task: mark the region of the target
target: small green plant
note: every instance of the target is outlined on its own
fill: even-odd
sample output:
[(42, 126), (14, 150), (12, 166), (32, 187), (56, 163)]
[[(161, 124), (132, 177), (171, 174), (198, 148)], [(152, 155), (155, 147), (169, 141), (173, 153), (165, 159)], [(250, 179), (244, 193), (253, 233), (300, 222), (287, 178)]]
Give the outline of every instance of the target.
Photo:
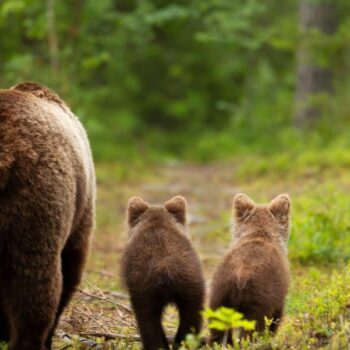
[(201, 335), (187, 334), (186, 338), (181, 347), (180, 350), (195, 350), (199, 348), (201, 344)]
[(229, 331), (232, 329), (242, 329), (250, 331), (255, 329), (255, 321), (251, 321), (244, 319), (243, 314), (238, 312), (233, 309), (225, 307), (221, 307), (214, 311), (214, 310), (208, 308), (202, 312), (203, 316), (208, 320), (208, 328), (224, 332), (223, 346), (226, 347), (228, 339)]

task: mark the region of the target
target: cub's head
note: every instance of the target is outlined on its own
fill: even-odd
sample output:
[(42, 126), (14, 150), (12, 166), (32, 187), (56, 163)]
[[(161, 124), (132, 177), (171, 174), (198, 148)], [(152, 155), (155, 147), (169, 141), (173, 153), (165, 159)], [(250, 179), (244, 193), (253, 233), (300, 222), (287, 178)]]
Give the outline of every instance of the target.
[(244, 194), (238, 194), (234, 197), (233, 208), (236, 226), (235, 232), (236, 238), (251, 233), (262, 233), (278, 237), (283, 239), (283, 241), (287, 241), (289, 234), (290, 209), (291, 205), (291, 200), (288, 194), (281, 194), (276, 197), (267, 205), (256, 205), (253, 200)]
[(158, 206), (149, 204), (139, 197), (133, 197), (129, 199), (127, 207), (127, 223), (130, 230), (137, 226), (144, 224), (163, 226), (171, 224), (179, 224), (185, 227), (186, 223), (186, 219), (187, 203), (185, 198), (181, 196), (176, 196), (163, 204)]

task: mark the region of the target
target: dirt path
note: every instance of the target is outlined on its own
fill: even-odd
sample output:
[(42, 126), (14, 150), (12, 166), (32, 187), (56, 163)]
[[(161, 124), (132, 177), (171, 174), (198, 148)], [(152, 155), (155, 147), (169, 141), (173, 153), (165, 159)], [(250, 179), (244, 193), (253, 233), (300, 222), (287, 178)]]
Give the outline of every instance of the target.
[(106, 270), (116, 272), (115, 256), (121, 252), (125, 244), (126, 237), (125, 232), (125, 209), (128, 198), (132, 196), (140, 196), (150, 203), (162, 203), (176, 195), (184, 195), (188, 202), (188, 217), (190, 234), (196, 246), (205, 256), (210, 253), (209, 249), (214, 249), (217, 245), (207, 244), (208, 240), (219, 234), (224, 234), (229, 238), (228, 228), (230, 224), (232, 198), (240, 190), (233, 183), (234, 164), (225, 163), (223, 164), (199, 165), (180, 164), (157, 167), (141, 182), (135, 181), (131, 184), (127, 183), (121, 185), (110, 182), (99, 184), (98, 199), (98, 224), (93, 247), (93, 253), (102, 256), (97, 258), (93, 256), (88, 265), (92, 267), (99, 260)]
[(211, 272), (217, 256), (223, 254), (230, 239), (231, 208), (233, 196), (241, 190), (234, 185), (233, 174), (234, 165), (228, 164), (212, 164), (210, 165), (188, 165), (166, 166), (159, 169), (159, 174), (156, 181), (148, 183), (142, 184), (139, 189), (140, 195), (150, 202), (161, 203), (178, 194), (184, 195), (188, 202), (188, 212), (189, 230), (194, 244), (202, 257), (207, 275)]
[(220, 218), (222, 212), (229, 210), (232, 197), (240, 190), (234, 186), (233, 177), (233, 165), (225, 164), (215, 164), (213, 165), (187, 165), (167, 166), (158, 169), (159, 173), (159, 179), (155, 182), (143, 184), (140, 189), (147, 199), (152, 202), (161, 202), (168, 199), (172, 196), (180, 194), (186, 197), (189, 205), (190, 223), (205, 223), (211, 220)]

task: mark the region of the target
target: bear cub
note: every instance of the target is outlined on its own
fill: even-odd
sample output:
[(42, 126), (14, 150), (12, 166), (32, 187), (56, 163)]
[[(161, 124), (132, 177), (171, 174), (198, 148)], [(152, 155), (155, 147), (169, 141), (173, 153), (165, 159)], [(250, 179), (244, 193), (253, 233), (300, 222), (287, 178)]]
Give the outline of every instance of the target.
[[(232, 246), (214, 273), (211, 290), (210, 307), (215, 310), (221, 306), (230, 307), (243, 314), (246, 319), (256, 320), (255, 331), (260, 332), (265, 330), (265, 317), (272, 320), (269, 330), (275, 333), (283, 314), (284, 304), (289, 282), (289, 266), (287, 256), (287, 244), (289, 232), (289, 216), (291, 203), (290, 198), (287, 194), (280, 195), (271, 201), (269, 205), (257, 205), (247, 196), (243, 194), (237, 194), (233, 204), (236, 224)], [(211, 336), (211, 342), (223, 343), (224, 333), (212, 329)], [(229, 334), (228, 343), (232, 345), (232, 334)], [(241, 331), (240, 337), (249, 336), (245, 332)]]
[(186, 200), (180, 196), (176, 196), (161, 206), (150, 205), (138, 197), (134, 197), (129, 200), (127, 208), (127, 221), (129, 229), (129, 240), (122, 258), (122, 277), (128, 290), (140, 333), (144, 350), (170, 349), (168, 341), (161, 324), (163, 310), (167, 304), (172, 303), (178, 308), (180, 321), (174, 341), (174, 349), (178, 348), (180, 344), (188, 333), (194, 332), (198, 334), (201, 330), (202, 320), (200, 312), (203, 308), (205, 285), (201, 264), (187, 234), (186, 223)]

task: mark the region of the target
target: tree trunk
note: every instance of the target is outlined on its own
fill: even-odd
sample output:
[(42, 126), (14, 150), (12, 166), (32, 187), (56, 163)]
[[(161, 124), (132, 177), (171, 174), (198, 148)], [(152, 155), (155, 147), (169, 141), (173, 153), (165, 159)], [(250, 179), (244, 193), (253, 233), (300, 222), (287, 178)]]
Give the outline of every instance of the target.
[(325, 101), (332, 90), (332, 72), (330, 67), (322, 66), (318, 63), (320, 54), (323, 54), (328, 49), (322, 46), (312, 47), (312, 40), (311, 31), (317, 30), (324, 35), (331, 35), (335, 33), (336, 29), (336, 6), (334, 1), (330, 0), (300, 0), (300, 12), (299, 19), (300, 23), (301, 43), (297, 53), (297, 76), (296, 99), (296, 108), (294, 120), (296, 126), (302, 128), (311, 127), (322, 115), (324, 109), (321, 103)]
[(59, 64), (58, 55), (58, 42), (56, 30), (55, 15), (55, 0), (47, 0), (46, 7), (47, 18), (48, 34), (48, 44), (49, 48), (50, 60), (51, 67), (54, 72), (58, 71)]

